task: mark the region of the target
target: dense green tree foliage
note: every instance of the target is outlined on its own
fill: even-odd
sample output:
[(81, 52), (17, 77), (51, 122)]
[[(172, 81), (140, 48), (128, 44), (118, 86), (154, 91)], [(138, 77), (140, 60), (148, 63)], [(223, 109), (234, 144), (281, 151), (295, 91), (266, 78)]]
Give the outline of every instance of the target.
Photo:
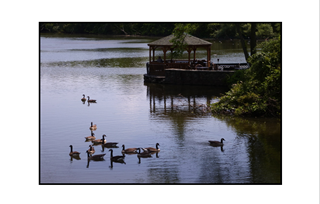
[[(162, 22), (151, 22), (147, 23), (131, 22), (127, 22), (123, 23), (119, 22), (73, 22), (69, 23), (57, 22), (41, 22), (39, 25), (40, 32), (45, 33), (59, 33), (82, 34), (90, 34), (113, 35), (131, 35), (154, 36), (164, 36), (172, 34), (177, 25), (182, 24), (188, 29), (188, 33), (197, 37), (204, 38), (217, 38), (222, 39), (239, 38), (239, 35), (236, 29), (235, 23), (184, 23)], [(256, 32), (257, 38), (271, 38), (278, 35), (280, 31), (280, 23), (257, 23), (257, 27)], [(250, 36), (251, 28), (251, 23), (241, 23), (241, 27), (243, 31), (243, 36), (246, 40)]]
[(281, 44), (280, 37), (275, 39), (262, 43), (262, 51), (249, 57), (250, 68), (237, 75), (242, 80), (237, 83), (233, 84), (231, 90), (221, 97), (219, 102), (212, 104), (212, 109), (213, 113), (218, 114), (250, 115), (253, 116), (275, 116), (279, 117), (281, 114)]
[(174, 28), (173, 33), (174, 36), (172, 40), (171, 41), (173, 44), (174, 49), (172, 53), (170, 53), (170, 55), (172, 54), (171, 58), (176, 58), (181, 57), (187, 46), (184, 41), (185, 38), (189, 32), (195, 29), (194, 25), (177, 23)]
[(275, 37), (279, 35), (280, 33), (280, 23), (217, 23), (219, 24), (215, 24), (214, 28), (212, 28), (211, 37), (216, 38), (224, 38), (229, 39), (236, 38), (240, 38), (239, 33), (238, 31), (237, 33), (237, 26), (238, 24), (241, 28), (243, 37), (249, 40), (251, 35), (251, 27), (252, 25), (256, 26), (254, 30), (255, 30), (257, 38), (262, 39)]
[(132, 35), (155, 36), (161, 36), (170, 35), (175, 27), (174, 23), (114, 23), (109, 23), (40, 23), (40, 32), (47, 33), (59, 33), (82, 34), (92, 34), (113, 35)]

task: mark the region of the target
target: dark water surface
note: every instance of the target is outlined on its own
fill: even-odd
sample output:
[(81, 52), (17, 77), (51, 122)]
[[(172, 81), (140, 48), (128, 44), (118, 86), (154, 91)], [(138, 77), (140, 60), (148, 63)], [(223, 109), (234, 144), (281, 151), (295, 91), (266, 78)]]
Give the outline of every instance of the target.
[[(40, 177), (40, 183), (219, 183), (281, 183), (281, 122), (275, 119), (239, 119), (228, 117), (214, 117), (207, 113), (206, 104), (216, 102), (219, 95), (227, 90), (214, 87), (147, 84), (143, 83), (143, 76), (146, 72), (145, 66), (149, 53), (147, 43), (157, 39), (134, 38), (72, 37), (43, 35), (40, 38)], [(83, 138), (90, 135), (90, 121), (98, 125), (94, 135), (99, 139), (106, 133), (107, 142), (118, 142), (119, 148), (114, 148), (114, 155), (121, 155), (121, 145), (125, 144), (126, 148), (135, 147), (153, 147), (159, 142), (161, 151), (150, 158), (137, 159), (137, 155), (126, 155), (125, 160), (126, 164), (110, 163), (110, 149), (95, 145), (96, 154), (105, 153), (105, 161), (88, 161), (86, 151), (90, 143)], [(212, 47), (213, 62), (217, 57), (222, 62), (245, 62), (241, 47), (237, 42), (221, 42), (215, 41)], [(208, 140), (219, 140), (225, 138), (224, 148), (209, 146)], [(69, 145), (73, 145), (74, 150), (81, 152), (80, 159), (71, 158)], [(98, 102), (91, 104), (81, 102), (82, 93)], [(206, 53), (200, 51), (197, 55), (198, 59), (206, 59)]]

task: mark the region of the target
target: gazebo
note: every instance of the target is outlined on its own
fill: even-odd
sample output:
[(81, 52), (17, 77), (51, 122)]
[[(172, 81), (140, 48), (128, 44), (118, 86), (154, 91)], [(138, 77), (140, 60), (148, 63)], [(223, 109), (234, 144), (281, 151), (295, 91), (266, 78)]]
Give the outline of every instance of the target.
[[(167, 68), (176, 68), (185, 69), (190, 68), (190, 63), (191, 53), (193, 50), (193, 62), (197, 61), (196, 60), (196, 52), (197, 48), (203, 48), (207, 50), (207, 59), (203, 65), (209, 68), (210, 67), (211, 53), (211, 47), (212, 43), (193, 36), (188, 34), (187, 33), (184, 39), (184, 44), (186, 44), (186, 50), (188, 53), (188, 60), (178, 60), (174, 61), (171, 59), (170, 61), (166, 59), (166, 54), (170, 49), (171, 53), (174, 49), (174, 46), (172, 42), (169, 42), (174, 38), (173, 34), (155, 41), (148, 44), (149, 48), (149, 62), (147, 66), (148, 74), (157, 75), (164, 75), (164, 70)], [(164, 62), (162, 63), (157, 62), (155, 58), (155, 49), (159, 49), (163, 50)]]

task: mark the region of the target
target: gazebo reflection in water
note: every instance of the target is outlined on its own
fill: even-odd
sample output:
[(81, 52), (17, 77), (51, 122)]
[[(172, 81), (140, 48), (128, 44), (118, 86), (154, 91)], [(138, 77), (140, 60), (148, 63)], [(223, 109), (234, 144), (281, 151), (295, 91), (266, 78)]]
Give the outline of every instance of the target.
[(205, 114), (209, 113), (210, 109), (210, 104), (216, 101), (218, 101), (217, 97), (222, 93), (227, 90), (226, 87), (215, 87), (215, 88), (203, 86), (181, 85), (158, 84), (156, 83), (145, 83), (145, 86), (147, 86), (147, 96), (149, 100), (150, 106), (150, 113), (155, 114), (164, 114), (175, 113), (179, 112), (187, 115), (190, 114)]

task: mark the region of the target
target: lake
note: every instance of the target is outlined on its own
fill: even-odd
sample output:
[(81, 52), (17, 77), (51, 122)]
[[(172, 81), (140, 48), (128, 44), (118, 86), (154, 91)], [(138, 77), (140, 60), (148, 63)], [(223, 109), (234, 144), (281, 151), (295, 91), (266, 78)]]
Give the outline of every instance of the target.
[[(273, 118), (236, 118), (228, 116), (212, 116), (207, 109), (207, 104), (217, 102), (220, 95), (228, 89), (219, 87), (153, 84), (144, 83), (143, 76), (146, 72), (146, 63), (149, 57), (148, 43), (159, 38), (53, 35), (42, 35), (40, 37), (40, 173), (40, 184), (95, 184), (99, 183), (110, 184), (249, 184), (282, 184), (281, 135), (281, 121)], [(91, 143), (84, 139), (92, 134), (89, 129), (91, 121), (97, 125), (97, 130), (93, 131), (98, 140), (105, 134), (107, 142), (118, 142), (118, 148), (113, 148), (113, 155), (121, 155), (122, 145), (126, 148), (154, 147), (159, 142), (161, 151), (149, 158), (138, 158), (136, 154), (125, 155), (125, 164), (110, 161), (110, 148), (95, 145), (96, 154), (106, 154), (103, 161), (94, 161), (87, 158), (86, 151)], [(212, 41), (212, 61), (223, 63), (231, 62), (244, 63), (245, 61), (240, 43), (236, 41)], [(219, 140), (225, 138), (224, 147), (214, 147), (209, 144), (208, 140)], [(98, 101), (95, 103), (83, 103), (81, 99), (83, 94)], [(74, 151), (80, 152), (80, 158), (69, 157), (71, 144)], [(206, 51), (198, 51), (196, 59), (206, 59)], [(156, 54), (161, 55), (160, 50)]]

